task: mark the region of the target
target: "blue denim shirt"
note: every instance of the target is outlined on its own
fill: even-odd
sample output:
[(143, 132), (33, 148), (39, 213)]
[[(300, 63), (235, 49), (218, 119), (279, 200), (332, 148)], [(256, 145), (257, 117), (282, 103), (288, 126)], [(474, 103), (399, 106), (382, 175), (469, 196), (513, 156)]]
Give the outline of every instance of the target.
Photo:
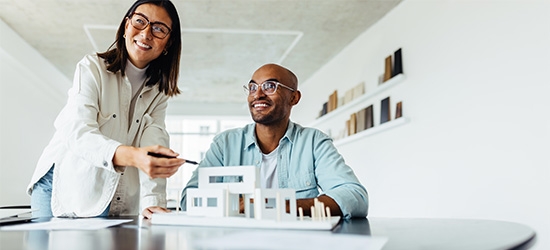
[[(279, 142), (277, 169), (279, 188), (291, 188), (296, 190), (296, 199), (307, 198), (314, 198), (322, 194), (329, 196), (338, 204), (345, 218), (356, 217), (366, 217), (368, 210), (368, 195), (364, 186), (360, 184), (352, 169), (348, 166), (333, 144), (332, 139), (319, 130), (312, 128), (305, 128), (290, 121), (286, 132)], [(221, 133), (214, 138), (210, 148), (191, 178), (182, 194), (181, 207), (186, 208), (186, 188), (198, 188), (198, 168), (216, 166), (231, 166), (252, 165), (260, 167), (262, 160), (262, 153), (256, 141), (255, 130), (255, 124), (249, 124), (242, 128), (232, 129)]]

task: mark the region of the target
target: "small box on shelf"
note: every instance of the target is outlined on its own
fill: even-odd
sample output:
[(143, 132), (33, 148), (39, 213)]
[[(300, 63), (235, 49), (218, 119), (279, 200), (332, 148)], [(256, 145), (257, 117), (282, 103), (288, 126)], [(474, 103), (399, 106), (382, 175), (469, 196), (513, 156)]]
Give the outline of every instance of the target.
[(396, 108), (395, 119), (402, 117), (403, 108), (402, 107), (402, 103), (401, 101), (396, 104)]

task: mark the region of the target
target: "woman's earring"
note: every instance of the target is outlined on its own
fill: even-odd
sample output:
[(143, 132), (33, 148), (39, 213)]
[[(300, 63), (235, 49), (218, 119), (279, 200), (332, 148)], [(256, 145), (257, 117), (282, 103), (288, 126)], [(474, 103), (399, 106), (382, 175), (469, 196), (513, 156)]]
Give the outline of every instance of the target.
[(127, 35), (123, 34), (123, 38), (126, 38), (126, 36)]
[(168, 52), (165, 48), (163, 51), (164, 56), (165, 55), (169, 54), (168, 53)]

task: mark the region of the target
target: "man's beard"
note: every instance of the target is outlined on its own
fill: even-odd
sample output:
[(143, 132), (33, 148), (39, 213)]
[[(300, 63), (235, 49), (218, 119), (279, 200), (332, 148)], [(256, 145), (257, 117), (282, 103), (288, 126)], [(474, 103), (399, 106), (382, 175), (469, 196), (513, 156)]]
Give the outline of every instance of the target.
[(268, 125), (276, 123), (277, 120), (275, 116), (272, 114), (263, 115), (259, 114), (254, 115), (251, 110), (251, 114), (252, 118), (256, 123), (264, 125)]

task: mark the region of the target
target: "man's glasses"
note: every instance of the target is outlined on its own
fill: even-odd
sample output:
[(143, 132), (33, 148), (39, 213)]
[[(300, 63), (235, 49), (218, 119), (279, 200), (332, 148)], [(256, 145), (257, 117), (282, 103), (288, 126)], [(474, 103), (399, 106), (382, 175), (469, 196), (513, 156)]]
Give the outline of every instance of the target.
[(252, 82), (247, 85), (243, 86), (244, 90), (247, 95), (252, 95), (256, 93), (258, 89), (259, 86), (261, 86), (262, 92), (266, 94), (267, 95), (271, 95), (275, 93), (279, 85), (293, 92), (296, 91), (296, 90), (285, 85), (279, 82), (272, 80), (268, 80), (264, 82), (260, 84), (259, 84)]
[(143, 14), (135, 12), (129, 17), (131, 23), (133, 27), (139, 30), (143, 30), (148, 27), (147, 26), (151, 25), (151, 32), (154, 37), (161, 39), (165, 38), (171, 31), (171, 29), (165, 24), (161, 22), (150, 22), (147, 17)]

